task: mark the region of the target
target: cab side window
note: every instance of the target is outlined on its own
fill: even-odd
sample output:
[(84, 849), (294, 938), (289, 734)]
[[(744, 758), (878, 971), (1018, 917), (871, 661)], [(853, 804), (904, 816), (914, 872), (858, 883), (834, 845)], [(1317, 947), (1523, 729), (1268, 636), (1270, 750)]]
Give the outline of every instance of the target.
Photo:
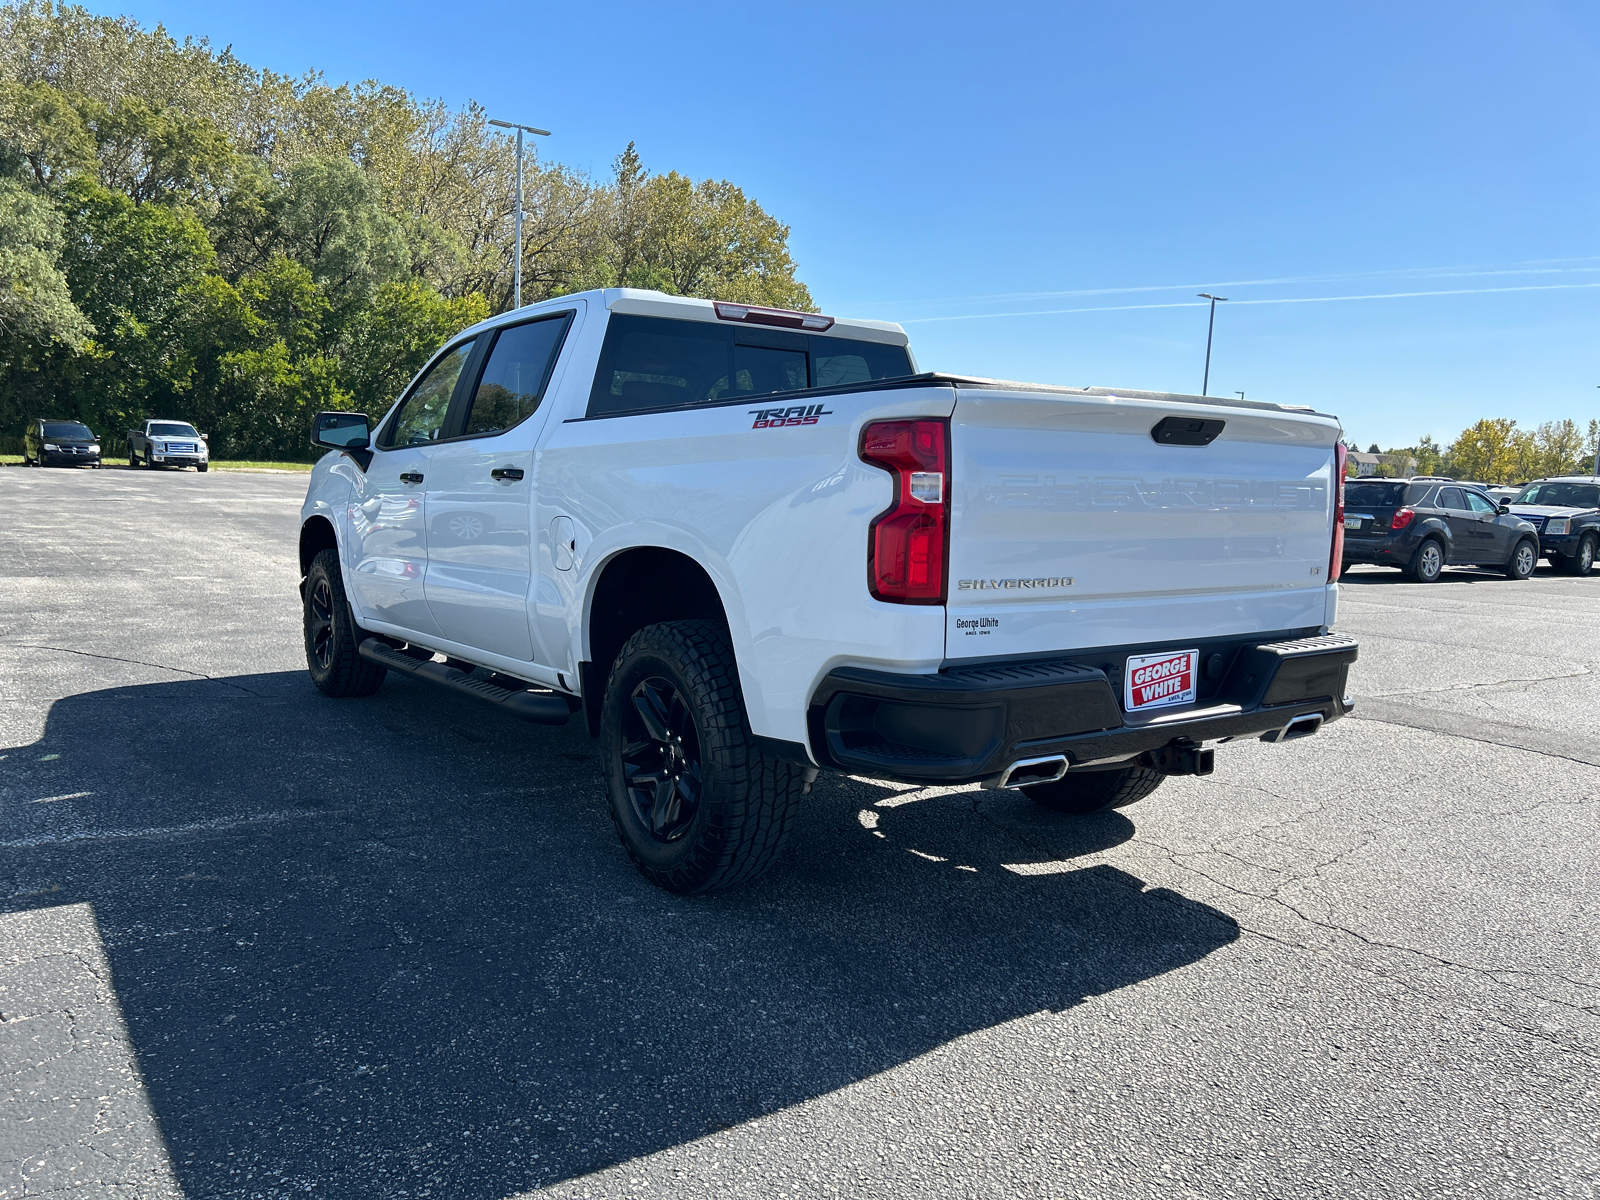
[(1485, 514), (1498, 514), (1498, 506), (1494, 504), (1485, 497), (1475, 492), (1465, 492), (1467, 499), (1474, 512)]
[(541, 402), (571, 318), (569, 313), (501, 329), (474, 392), (462, 432), (468, 436), (493, 434), (509, 429), (533, 414)]
[(470, 340), (454, 348), (438, 360), (407, 396), (390, 422), (380, 446), (385, 449), (432, 443), (441, 437), (453, 392), (471, 353), (474, 342)]

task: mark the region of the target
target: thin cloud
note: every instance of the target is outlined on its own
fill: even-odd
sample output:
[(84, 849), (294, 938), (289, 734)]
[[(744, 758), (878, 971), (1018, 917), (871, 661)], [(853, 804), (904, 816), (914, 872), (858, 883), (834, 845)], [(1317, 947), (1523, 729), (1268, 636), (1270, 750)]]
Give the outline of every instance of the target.
[[(1557, 290), (1600, 289), (1600, 282), (1522, 285), (1506, 287), (1450, 289), (1312, 297), (1291, 297), (1229, 300), (1231, 306), (1343, 302), (1443, 296), (1476, 295)], [(1123, 311), (1199, 307), (1206, 307), (1208, 302), (1195, 300), (1169, 303), (1087, 307), (1077, 308), (994, 313), (981, 313), (905, 319), (902, 324), (927, 323)]]
[(1489, 264), (1397, 269), (1384, 271), (1309, 275), (1163, 285), (1147, 285), (989, 294), (877, 302), (882, 305), (969, 303), (1147, 293), (1179, 290), (1237, 288), (1263, 286), (1284, 286), (1353, 281), (1364, 279), (1410, 279), (1461, 278), (1598, 272), (1600, 265), (1558, 265), (1563, 264), (1600, 264), (1600, 255), (1557, 259), (1529, 260), (1512, 264), (1493, 265)]

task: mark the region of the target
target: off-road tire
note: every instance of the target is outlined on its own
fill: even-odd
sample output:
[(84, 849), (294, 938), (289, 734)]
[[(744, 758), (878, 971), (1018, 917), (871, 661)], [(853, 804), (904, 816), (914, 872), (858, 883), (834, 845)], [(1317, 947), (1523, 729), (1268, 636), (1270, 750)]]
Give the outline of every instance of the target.
[(359, 644), (368, 635), (356, 624), (344, 590), (337, 550), (325, 549), (314, 557), (306, 579), (304, 605), (304, 635), (308, 668), (314, 685), (325, 695), (336, 698), (366, 696), (376, 693), (386, 676), (387, 668), (361, 657), (358, 651)]
[(1536, 546), (1531, 539), (1522, 539), (1517, 544), (1505, 568), (1506, 578), (1514, 580), (1525, 580), (1531, 577), (1536, 570), (1539, 554)]
[(1594, 569), (1596, 556), (1596, 540), (1593, 534), (1586, 534), (1581, 538), (1577, 552), (1564, 558), (1561, 567), (1568, 575), (1587, 577)]
[(1136, 765), (1118, 769), (1075, 773), (1069, 770), (1061, 779), (1019, 789), (1030, 799), (1043, 807), (1059, 812), (1082, 815), (1126, 807), (1152, 794), (1167, 777), (1160, 772)]
[[(609, 674), (602, 702), (600, 739), (609, 811), (623, 846), (645, 879), (666, 890), (684, 895), (744, 886), (769, 870), (779, 858), (796, 822), (807, 784), (803, 766), (764, 755), (749, 728), (733, 651), (726, 631), (713, 621), (687, 620), (650, 625), (636, 633), (625, 643)], [(691, 723), (699, 786), (692, 813), (669, 838), (658, 837), (638, 810), (627, 781), (649, 778), (624, 762), (625, 750), (638, 762), (642, 746), (658, 744), (636, 714), (640, 689), (658, 680), (668, 684), (683, 707), (678, 717)], [(629, 731), (637, 724), (646, 731), (643, 740), (634, 740)]]
[[(1405, 573), (1408, 578), (1421, 583), (1429, 583), (1436, 582), (1442, 574), (1446, 562), (1445, 551), (1441, 542), (1436, 538), (1427, 538), (1419, 546), (1411, 561), (1405, 568)], [(1427, 554), (1431, 546), (1436, 554), (1436, 560)]]

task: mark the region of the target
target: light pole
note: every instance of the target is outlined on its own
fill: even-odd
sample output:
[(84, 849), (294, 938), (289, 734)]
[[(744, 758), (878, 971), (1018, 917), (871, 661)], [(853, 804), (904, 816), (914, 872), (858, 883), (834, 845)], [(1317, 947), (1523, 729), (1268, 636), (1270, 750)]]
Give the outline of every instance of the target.
[(516, 204), (515, 227), (514, 309), (521, 307), (522, 274), (523, 179), (523, 157), (524, 133), (550, 137), (550, 131), (515, 123), (498, 120), (489, 120), (489, 125), (516, 130)]
[(1244, 391), (1236, 391), (1236, 393), (1240, 398), (1242, 400), (1246, 399)]
[(1600, 437), (1597, 437), (1595, 455), (1592, 473), (1596, 476), (1600, 476)]
[(1202, 395), (1208, 395), (1209, 373), (1209, 364), (1214, 326), (1215, 304), (1220, 301), (1225, 303), (1228, 298), (1202, 293), (1198, 297), (1208, 299), (1210, 303), (1210, 315), (1208, 323), (1208, 334)]

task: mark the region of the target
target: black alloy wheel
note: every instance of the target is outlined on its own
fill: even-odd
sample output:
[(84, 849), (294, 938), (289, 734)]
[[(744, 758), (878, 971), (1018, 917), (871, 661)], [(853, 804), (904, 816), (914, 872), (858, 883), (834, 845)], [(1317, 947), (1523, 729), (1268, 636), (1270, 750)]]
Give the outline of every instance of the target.
[(684, 837), (699, 810), (703, 779), (699, 737), (689, 706), (672, 682), (661, 676), (650, 676), (634, 688), (622, 722), (625, 741), (622, 753), (625, 786), (635, 815), (642, 829), (652, 840), (665, 846)]
[(367, 696), (377, 691), (386, 676), (386, 668), (359, 656), (359, 646), (368, 634), (357, 625), (344, 591), (337, 550), (328, 548), (317, 553), (311, 563), (304, 585), (304, 645), (308, 668), (313, 683), (323, 694), (333, 697)]
[(325, 574), (310, 583), (307, 601), (307, 648), (317, 667), (324, 671), (330, 670), (333, 662), (334, 624), (333, 599), (331, 583)]
[(799, 808), (816, 769), (767, 755), (749, 727), (734, 654), (726, 628), (718, 622), (694, 619), (648, 625), (628, 638), (610, 669), (601, 703), (600, 735), (609, 814), (628, 855), (649, 882), (677, 894), (703, 893), (747, 884), (772, 867), (796, 825)]

